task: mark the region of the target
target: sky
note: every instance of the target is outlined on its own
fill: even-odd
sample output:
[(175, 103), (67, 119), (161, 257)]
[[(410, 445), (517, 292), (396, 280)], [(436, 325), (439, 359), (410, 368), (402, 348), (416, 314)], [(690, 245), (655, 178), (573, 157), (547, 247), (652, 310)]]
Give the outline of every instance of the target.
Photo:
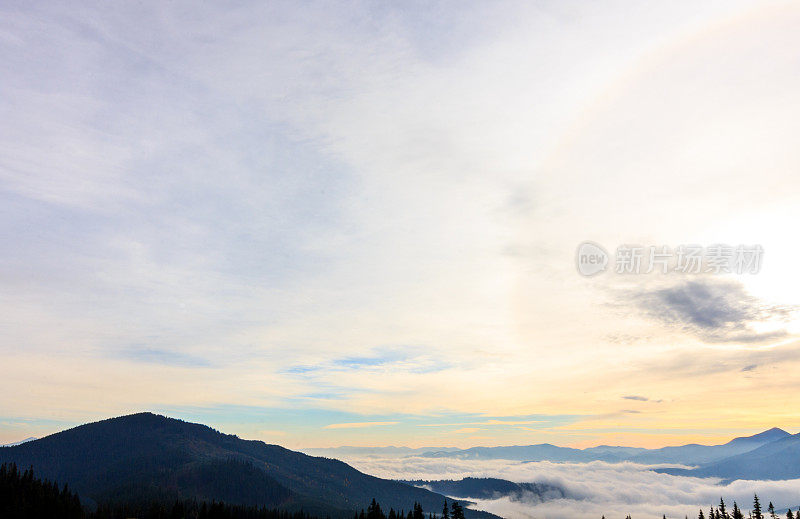
[[(41, 436), (82, 423), (142, 411), (156, 412), (293, 448), (345, 445), (457, 446), (527, 444), (655, 446), (720, 442), (776, 426), (800, 432), (800, 305), (796, 222), (800, 221), (800, 60), (799, 5), (751, 1), (569, 2), (140, 2), (127, 4), (5, 1), (0, 6), (0, 402), (0, 444)], [(679, 247), (761, 246), (764, 256), (757, 273), (616, 273), (614, 251), (629, 245)], [(607, 271), (583, 277), (576, 268), (576, 248), (590, 240), (612, 255)]]

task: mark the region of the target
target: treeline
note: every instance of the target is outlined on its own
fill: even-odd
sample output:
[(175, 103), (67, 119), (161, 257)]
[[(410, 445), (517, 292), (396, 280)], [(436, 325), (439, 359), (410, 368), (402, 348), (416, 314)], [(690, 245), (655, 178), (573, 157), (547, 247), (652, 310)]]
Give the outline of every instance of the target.
[[(20, 471), (15, 464), (0, 464), (0, 519), (38, 519), (47, 518), (70, 519), (125, 519), (129, 518), (146, 519), (321, 519), (302, 511), (291, 512), (275, 508), (235, 505), (223, 503), (192, 500), (177, 500), (169, 503), (163, 500), (123, 501), (101, 504), (93, 510), (88, 510), (82, 506), (79, 497), (66, 486), (59, 487), (57, 483), (36, 478), (32, 469)], [(416, 502), (407, 514), (390, 509), (388, 518), (374, 498), (367, 509), (355, 514), (355, 519), (426, 519), (421, 505)], [(449, 509), (445, 500), (443, 512), (444, 519), (464, 519), (463, 508), (455, 501)], [(430, 513), (427, 519), (434, 519)]]
[[(701, 508), (698, 514), (698, 519), (783, 519), (784, 516), (779, 516), (776, 512), (773, 503), (769, 502), (765, 511), (757, 494), (754, 495), (753, 508), (747, 512), (746, 517), (744, 512), (735, 501), (730, 509), (726, 505), (721, 497), (719, 505), (710, 507), (707, 516)], [(797, 513), (793, 513), (791, 509), (788, 509), (785, 516), (786, 519), (800, 519), (800, 508), (798, 508)], [(631, 519), (630, 514), (625, 519)], [(667, 519), (664, 514), (663, 519)], [(604, 515), (602, 519), (606, 519)]]
[[(773, 503), (769, 502), (765, 512), (763, 508), (760, 500), (757, 495), (754, 495), (753, 507), (746, 517), (735, 501), (733, 503), (732, 509), (728, 510), (722, 497), (719, 504), (716, 508), (712, 506), (709, 510), (707, 517), (701, 508), (697, 519), (778, 519)], [(785, 516), (786, 519), (800, 519), (800, 509), (798, 509), (797, 514), (793, 514), (792, 510), (788, 509)]]
[[(406, 513), (404, 510), (396, 511), (391, 507), (387, 515), (374, 498), (365, 512), (362, 508), (361, 512), (354, 515), (354, 519), (426, 519), (424, 511), (422, 507), (419, 503), (415, 502), (412, 509)], [(465, 519), (463, 507), (456, 501), (452, 502), (449, 508), (446, 499), (440, 516), (429, 512), (427, 519)]]
[(93, 512), (85, 512), (84, 519), (126, 519), (130, 518), (143, 519), (317, 519), (302, 511), (290, 513), (284, 510), (272, 509), (261, 507), (230, 505), (220, 502), (199, 502), (192, 500), (185, 501), (177, 501), (171, 504), (156, 502), (148, 504), (128, 504), (104, 505), (99, 507)]
[(15, 464), (1, 464), (0, 469), (0, 515), (3, 519), (52, 518), (78, 519), (83, 517), (83, 510), (77, 495), (71, 492), (66, 485), (60, 488), (56, 483), (35, 478), (31, 469), (21, 472)]

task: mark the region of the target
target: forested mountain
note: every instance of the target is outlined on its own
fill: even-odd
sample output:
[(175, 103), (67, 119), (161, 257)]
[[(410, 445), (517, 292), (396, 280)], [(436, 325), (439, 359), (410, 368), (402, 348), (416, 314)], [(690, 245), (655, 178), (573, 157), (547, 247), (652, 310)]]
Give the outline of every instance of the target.
[(469, 477), (458, 480), (408, 480), (403, 482), (413, 485), (431, 489), (432, 491), (454, 497), (470, 499), (494, 499), (502, 497), (508, 497), (512, 499), (525, 499), (529, 501), (534, 498), (541, 500), (562, 498), (566, 496), (564, 490), (556, 486), (542, 483), (519, 483), (497, 478), (480, 478)]
[[(323, 516), (327, 514), (350, 518), (353, 511), (362, 509), (374, 498), (388, 508), (407, 509), (416, 501), (426, 510), (439, 510), (444, 500), (444, 496), (405, 484), (366, 475), (338, 460), (314, 457), (258, 441), (250, 441), (221, 433), (205, 426), (147, 413), (141, 413), (84, 425), (16, 446), (0, 448), (0, 461), (15, 462), (18, 466), (33, 467), (42, 477), (67, 483), (85, 500), (101, 503), (143, 499), (174, 500), (178, 499), (223, 500), (231, 504), (276, 507), (287, 510), (304, 510)], [(491, 514), (466, 509), (467, 518), (491, 518)]]

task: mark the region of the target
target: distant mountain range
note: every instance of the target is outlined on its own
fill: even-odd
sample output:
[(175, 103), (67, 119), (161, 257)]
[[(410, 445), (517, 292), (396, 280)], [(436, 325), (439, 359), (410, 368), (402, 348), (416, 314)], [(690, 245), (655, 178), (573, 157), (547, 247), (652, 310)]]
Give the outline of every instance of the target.
[(601, 446), (582, 449), (560, 447), (550, 444), (541, 444), (524, 446), (476, 447), (460, 450), (438, 450), (422, 454), (422, 457), (468, 459), (502, 459), (518, 461), (587, 462), (595, 461), (616, 462), (628, 461), (645, 464), (666, 464), (699, 465), (721, 460), (728, 457), (746, 453), (772, 442), (790, 437), (789, 433), (778, 428), (774, 428), (752, 436), (737, 438), (722, 445), (714, 445), (710, 446), (693, 444), (655, 449), (609, 446)]
[(0, 445), (0, 447), (9, 447), (23, 444), (24, 443), (38, 439), (34, 437), (30, 437), (20, 441), (7, 444)]
[(759, 480), (777, 480), (796, 479), (800, 478), (800, 434), (786, 436), (762, 445), (743, 453), (704, 463), (694, 469), (665, 468), (656, 470), (662, 473), (699, 477), (718, 477), (727, 482), (738, 479)]
[[(408, 510), (418, 501), (426, 511), (439, 511), (446, 497), (429, 490), (364, 474), (338, 460), (311, 456), (258, 441), (250, 441), (221, 433), (205, 426), (147, 413), (140, 413), (84, 425), (14, 446), (0, 448), (0, 462), (14, 462), (21, 467), (33, 467), (38, 476), (68, 484), (86, 502), (120, 502), (149, 499), (172, 501), (179, 499), (217, 500), (233, 504), (266, 506), (292, 510), (302, 509), (316, 515), (350, 519), (355, 511), (365, 508), (374, 497), (383, 507)], [(466, 509), (469, 519), (495, 519), (492, 514)]]
[[(302, 452), (311, 455), (338, 458), (357, 457), (380, 458), (387, 457), (391, 458), (423, 455), (433, 450), (429, 447), (415, 448), (394, 446), (376, 447), (340, 446), (341, 447), (321, 448), (308, 448), (302, 449)], [(461, 450), (455, 447), (437, 447), (435, 451), (447, 452)]]

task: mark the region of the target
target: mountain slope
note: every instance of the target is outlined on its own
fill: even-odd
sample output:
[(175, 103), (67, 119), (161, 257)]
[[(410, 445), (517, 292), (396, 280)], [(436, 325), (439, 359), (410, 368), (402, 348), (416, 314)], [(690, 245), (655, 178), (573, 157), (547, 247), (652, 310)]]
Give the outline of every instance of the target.
[(494, 478), (481, 478), (467, 477), (460, 480), (424, 480), (404, 481), (405, 483), (430, 489), (435, 492), (456, 498), (479, 499), (496, 499), (500, 497), (508, 497), (514, 500), (525, 499), (529, 501), (533, 497), (541, 501), (564, 498), (566, 495), (563, 489), (552, 485), (541, 483), (517, 483), (502, 479)]
[(727, 481), (739, 479), (756, 480), (780, 480), (800, 478), (800, 434), (794, 434), (768, 443), (750, 451), (705, 464), (695, 469), (661, 469), (657, 472), (698, 477), (717, 477)]
[[(276, 506), (292, 509), (303, 508), (321, 515), (330, 513), (343, 516), (367, 506), (374, 497), (382, 506), (409, 509), (416, 500), (427, 510), (439, 510), (445, 497), (426, 490), (366, 475), (338, 460), (314, 457), (258, 441), (250, 441), (220, 433), (208, 427), (147, 413), (141, 413), (84, 425), (16, 446), (0, 448), (0, 461), (12, 461), (23, 467), (31, 466), (43, 477), (67, 483), (82, 496), (97, 501), (146, 497), (216, 499), (238, 504)], [(483, 512), (467, 511), (470, 517), (494, 517)]]
[(694, 444), (656, 449), (646, 451), (630, 458), (630, 461), (646, 464), (675, 463), (676, 464), (697, 465), (711, 462), (751, 451), (771, 442), (791, 436), (788, 432), (778, 428), (773, 428), (752, 436), (736, 438), (724, 444), (710, 446)]

